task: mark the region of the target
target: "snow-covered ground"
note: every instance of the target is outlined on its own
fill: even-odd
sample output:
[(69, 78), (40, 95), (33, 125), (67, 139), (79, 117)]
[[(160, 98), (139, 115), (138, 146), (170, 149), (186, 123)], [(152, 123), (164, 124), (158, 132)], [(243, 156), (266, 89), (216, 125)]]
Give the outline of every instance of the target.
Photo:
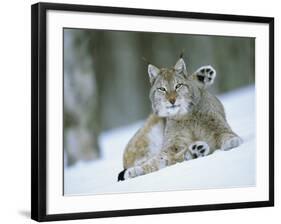
[(141, 126), (143, 122), (139, 122), (132, 125), (112, 130), (102, 134), (100, 137), (100, 143), (102, 151), (102, 159), (90, 162), (80, 162), (69, 168), (65, 168), (64, 179), (64, 191), (65, 195), (82, 195), (112, 193), (119, 193), (157, 191), (163, 191), (197, 189), (224, 188), (255, 186), (256, 168), (255, 137), (255, 91), (254, 86), (250, 86), (226, 94), (219, 97), (224, 104), (228, 121), (235, 132), (243, 138), (244, 143), (239, 147), (229, 151), (217, 151), (213, 154), (206, 157), (196, 159), (184, 162), (168, 167), (156, 172), (121, 182), (117, 182), (117, 175), (122, 169), (122, 157), (123, 151), (128, 141)]

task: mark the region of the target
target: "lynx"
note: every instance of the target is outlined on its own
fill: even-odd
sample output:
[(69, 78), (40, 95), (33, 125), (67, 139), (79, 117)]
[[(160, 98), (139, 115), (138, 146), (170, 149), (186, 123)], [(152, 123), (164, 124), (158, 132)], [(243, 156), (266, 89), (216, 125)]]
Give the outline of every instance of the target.
[(213, 67), (209, 65), (201, 67), (191, 74), (187, 74), (186, 64), (181, 56), (173, 68), (158, 68), (150, 63), (148, 66), (148, 72), (151, 85), (150, 96), (153, 112), (148, 118), (144, 125), (133, 137), (129, 142), (124, 152), (123, 159), (123, 164), (124, 170), (118, 174), (118, 181), (127, 179), (150, 173), (179, 162), (185, 161), (209, 155), (218, 149), (224, 150), (228, 150), (238, 146), (242, 143), (242, 139), (236, 134), (232, 130), (227, 122), (223, 105), (216, 97), (207, 90), (208, 86), (212, 85), (216, 76), (216, 72)]

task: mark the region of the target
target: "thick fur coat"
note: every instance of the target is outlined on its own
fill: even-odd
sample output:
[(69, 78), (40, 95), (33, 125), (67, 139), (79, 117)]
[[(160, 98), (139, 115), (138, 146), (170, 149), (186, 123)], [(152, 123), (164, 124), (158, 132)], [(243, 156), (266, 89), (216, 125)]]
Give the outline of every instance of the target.
[(118, 175), (118, 180), (123, 180), (156, 171), (170, 165), (180, 162), (208, 155), (218, 149), (227, 150), (238, 146), (242, 143), (242, 139), (232, 131), (227, 121), (223, 105), (214, 95), (210, 93), (206, 88), (214, 82), (216, 75), (216, 71), (209, 65), (201, 67), (192, 74), (187, 74), (185, 61), (181, 57), (173, 68), (162, 68), (160, 69), (153, 65), (148, 64), (148, 72), (151, 84), (150, 97), (153, 113), (149, 116), (144, 125), (133, 137), (129, 142), (124, 152), (123, 159), (124, 170)]

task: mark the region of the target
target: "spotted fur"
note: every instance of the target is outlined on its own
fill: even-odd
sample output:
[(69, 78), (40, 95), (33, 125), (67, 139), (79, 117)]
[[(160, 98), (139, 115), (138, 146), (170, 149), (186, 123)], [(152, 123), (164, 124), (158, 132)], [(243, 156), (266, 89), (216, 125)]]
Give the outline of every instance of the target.
[(149, 117), (142, 128), (138, 131), (128, 144), (125, 150), (123, 160), (124, 170), (119, 175), (118, 180), (127, 179), (153, 172), (176, 163), (208, 155), (218, 149), (227, 150), (236, 147), (242, 143), (242, 139), (234, 133), (227, 122), (223, 106), (221, 102), (212, 94), (206, 88), (213, 83), (216, 76), (216, 71), (209, 65), (200, 67), (192, 74), (188, 74), (184, 60), (181, 57), (173, 68), (162, 68), (160, 69), (153, 65), (148, 64), (148, 72), (151, 84), (150, 97), (153, 112)]

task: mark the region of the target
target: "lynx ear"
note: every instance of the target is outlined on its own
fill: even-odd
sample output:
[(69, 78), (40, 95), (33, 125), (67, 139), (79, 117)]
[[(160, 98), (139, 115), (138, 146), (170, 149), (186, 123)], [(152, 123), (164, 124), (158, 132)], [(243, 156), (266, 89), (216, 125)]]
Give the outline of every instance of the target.
[(182, 57), (177, 61), (177, 62), (174, 67), (174, 68), (178, 73), (182, 73), (186, 78), (187, 76), (187, 72), (185, 63)]
[(150, 83), (153, 84), (160, 71), (157, 67), (151, 64), (149, 64), (148, 67), (148, 72), (150, 80)]

